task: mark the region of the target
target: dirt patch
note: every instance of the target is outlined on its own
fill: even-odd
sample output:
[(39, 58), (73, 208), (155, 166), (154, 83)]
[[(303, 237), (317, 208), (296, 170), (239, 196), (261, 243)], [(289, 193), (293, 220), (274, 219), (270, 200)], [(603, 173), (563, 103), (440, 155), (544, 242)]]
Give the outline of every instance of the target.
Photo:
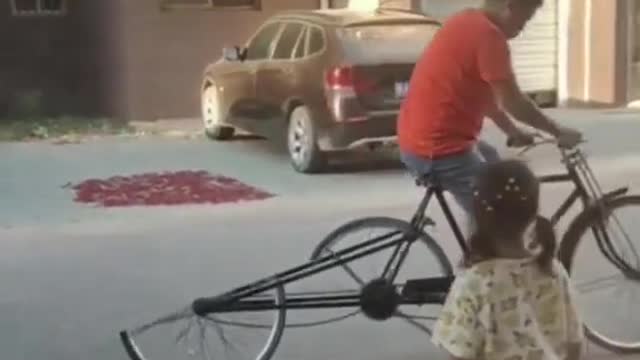
[(63, 144), (80, 142), (84, 137), (94, 136), (132, 134), (135, 129), (131, 126), (121, 122), (114, 121), (109, 119), (65, 116), (53, 118), (29, 118), (16, 120), (10, 119), (4, 119), (0, 121), (0, 141), (28, 141), (49, 140), (55, 143)]

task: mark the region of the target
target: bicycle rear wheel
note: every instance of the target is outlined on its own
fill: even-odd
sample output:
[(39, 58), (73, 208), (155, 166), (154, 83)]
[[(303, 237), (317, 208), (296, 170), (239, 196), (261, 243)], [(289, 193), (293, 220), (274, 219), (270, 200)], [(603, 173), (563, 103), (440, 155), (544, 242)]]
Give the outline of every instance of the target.
[[(391, 248), (341, 265), (338, 271), (348, 276), (346, 278), (332, 279), (334, 286), (351, 289), (360, 289), (373, 280), (384, 279), (390, 283), (400, 282), (399, 277), (403, 280), (430, 277), (453, 277), (453, 268), (443, 249), (430, 237), (422, 232), (418, 232), (407, 222), (399, 219), (384, 217), (368, 217), (351, 221), (337, 228), (321, 241), (310, 255), (312, 260), (325, 256), (331, 255), (345, 248), (379, 237), (390, 235), (397, 239), (403, 236), (415, 236), (419, 238), (401, 244), (401, 246), (411, 246), (417, 242), (418, 249), (412, 249), (412, 255), (398, 262), (402, 249)], [(405, 320), (415, 327), (428, 333), (430, 329), (423, 324), (423, 320), (435, 320), (435, 317), (408, 315), (398, 309), (393, 316)], [(396, 259), (397, 270), (391, 268), (384, 274), (385, 268), (394, 255)], [(430, 275), (425, 276), (425, 272), (431, 270), (429, 266), (433, 269)], [(410, 269), (407, 265), (415, 265)]]
[[(640, 196), (625, 196), (604, 200), (599, 207), (591, 208), (582, 213), (572, 222), (563, 238), (559, 253), (559, 258), (570, 274), (577, 293), (577, 301), (582, 310), (585, 326), (585, 334), (591, 341), (608, 350), (620, 353), (640, 353), (640, 313), (636, 308), (640, 301), (640, 238), (638, 222), (640, 218)], [(627, 301), (626, 306), (614, 304), (614, 301)], [(628, 287), (626, 291), (621, 290), (623, 286)]]
[[(181, 311), (162, 317), (152, 322), (130, 330), (125, 330), (120, 333), (121, 341), (130, 359), (135, 360), (166, 360), (195, 359), (210, 360), (214, 359), (231, 360), (270, 360), (280, 342), (285, 326), (286, 316), (284, 288), (279, 286), (260, 295), (240, 300), (248, 301), (257, 300), (274, 304), (273, 308), (267, 310), (255, 309), (235, 312), (231, 309), (201, 317), (193, 313), (190, 306)], [(240, 335), (245, 339), (252, 334), (259, 336), (253, 340), (239, 340)]]

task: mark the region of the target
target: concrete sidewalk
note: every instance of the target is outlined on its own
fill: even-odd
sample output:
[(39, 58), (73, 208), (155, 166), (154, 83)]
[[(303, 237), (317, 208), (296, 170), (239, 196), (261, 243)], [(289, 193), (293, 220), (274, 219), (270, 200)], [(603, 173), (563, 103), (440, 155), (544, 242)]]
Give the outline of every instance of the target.
[[(586, 126), (590, 126), (591, 123), (603, 121), (627, 121), (634, 118), (640, 120), (640, 104), (638, 107), (622, 108), (592, 109), (556, 108), (544, 109), (544, 112), (564, 122), (573, 123), (579, 127)], [(134, 121), (130, 123), (139, 132), (144, 135), (164, 134), (170, 136), (200, 136), (203, 134), (202, 121), (199, 117), (193, 118), (159, 119), (155, 121)]]

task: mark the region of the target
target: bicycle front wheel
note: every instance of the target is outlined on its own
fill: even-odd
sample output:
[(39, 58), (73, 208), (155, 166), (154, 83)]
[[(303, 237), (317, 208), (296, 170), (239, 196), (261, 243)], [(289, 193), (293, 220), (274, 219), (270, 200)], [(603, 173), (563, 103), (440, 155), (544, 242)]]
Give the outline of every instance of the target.
[(637, 306), (640, 302), (640, 240), (638, 219), (640, 219), (640, 196), (625, 196), (603, 200), (600, 206), (586, 210), (573, 221), (562, 240), (559, 253), (559, 258), (570, 274), (577, 296), (577, 302), (583, 315), (586, 336), (593, 342), (602, 347), (611, 351), (621, 353), (640, 353), (640, 314), (637, 310)]

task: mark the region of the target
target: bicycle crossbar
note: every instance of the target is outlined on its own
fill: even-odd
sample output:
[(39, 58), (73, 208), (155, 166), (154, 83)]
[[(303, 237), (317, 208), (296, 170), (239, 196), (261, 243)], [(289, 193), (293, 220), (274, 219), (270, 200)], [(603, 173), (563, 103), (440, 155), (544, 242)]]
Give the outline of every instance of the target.
[(192, 304), (192, 308), (195, 313), (201, 316), (216, 312), (220, 309), (226, 308), (240, 299), (252, 296), (265, 291), (270, 290), (305, 277), (310, 276), (328, 269), (339, 266), (354, 260), (371, 254), (400, 244), (404, 242), (417, 240), (417, 236), (406, 235), (394, 240), (387, 240), (392, 237), (402, 232), (394, 231), (389, 233), (339, 251), (323, 256), (319, 258), (276, 274), (237, 288), (221, 295), (196, 299)]
[[(215, 313), (222, 313), (260, 311), (283, 309), (287, 310), (302, 309), (343, 308), (361, 306), (361, 294), (359, 290), (342, 291), (340, 295), (328, 295), (319, 293), (307, 294), (303, 293), (287, 295), (284, 303), (279, 305), (271, 298), (264, 296), (238, 300), (238, 301), (221, 306), (215, 309)], [(436, 291), (430, 292), (404, 291), (397, 297), (398, 305), (415, 305), (438, 304), (443, 303), (447, 293), (439, 290), (442, 289), (433, 289)], [(432, 279), (420, 279), (411, 281), (447, 281), (448, 278), (434, 278)]]

